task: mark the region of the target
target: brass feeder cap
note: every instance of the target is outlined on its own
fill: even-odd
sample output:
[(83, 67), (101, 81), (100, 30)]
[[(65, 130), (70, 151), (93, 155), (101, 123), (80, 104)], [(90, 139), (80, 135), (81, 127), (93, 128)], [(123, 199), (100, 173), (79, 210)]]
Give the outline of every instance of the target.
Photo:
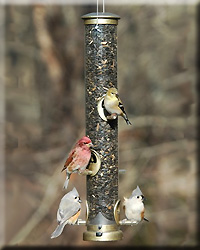
[(118, 23), (118, 19), (120, 19), (120, 16), (117, 15), (112, 13), (106, 12), (99, 12), (97, 16), (97, 13), (95, 12), (91, 13), (90, 13), (82, 16), (83, 21), (84, 19), (84, 23), (85, 25), (92, 24), (110, 24), (117, 25)]

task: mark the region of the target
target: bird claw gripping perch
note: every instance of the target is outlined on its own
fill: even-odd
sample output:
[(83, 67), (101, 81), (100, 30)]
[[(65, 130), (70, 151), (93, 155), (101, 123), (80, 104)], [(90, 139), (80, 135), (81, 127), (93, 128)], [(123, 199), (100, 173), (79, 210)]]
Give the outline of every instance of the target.
[(117, 118), (117, 114), (115, 113), (112, 114), (108, 116), (107, 117), (108, 120), (113, 120)]
[(119, 221), (119, 225), (131, 226), (136, 225), (139, 223), (135, 221), (126, 220), (128, 219), (124, 219)]

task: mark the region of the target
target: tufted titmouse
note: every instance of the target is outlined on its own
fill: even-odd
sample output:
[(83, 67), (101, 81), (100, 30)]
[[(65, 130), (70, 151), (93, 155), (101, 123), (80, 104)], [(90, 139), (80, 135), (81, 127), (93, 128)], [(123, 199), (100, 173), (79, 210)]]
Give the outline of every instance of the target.
[(54, 238), (58, 237), (62, 232), (66, 224), (75, 224), (81, 212), (81, 201), (78, 193), (75, 187), (74, 186), (73, 190), (64, 195), (65, 196), (61, 199), (57, 213), (57, 219), (58, 225), (54, 232), (51, 235), (51, 239)]
[(144, 202), (145, 198), (138, 185), (137, 188), (133, 190), (132, 194), (131, 194), (130, 198), (125, 198), (124, 196), (124, 203), (123, 203), (125, 211), (125, 216), (126, 214), (127, 219), (135, 223), (138, 223), (143, 220), (147, 221), (149, 220), (144, 217), (144, 212), (145, 210), (143, 200)]

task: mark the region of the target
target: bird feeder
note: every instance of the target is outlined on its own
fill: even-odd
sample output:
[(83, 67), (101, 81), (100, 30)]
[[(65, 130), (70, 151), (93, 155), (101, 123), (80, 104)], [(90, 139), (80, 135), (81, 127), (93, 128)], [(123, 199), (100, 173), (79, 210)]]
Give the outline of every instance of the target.
[[(106, 121), (99, 113), (98, 104), (109, 88), (113, 87), (117, 88), (117, 25), (120, 18), (117, 14), (104, 13), (92, 13), (82, 16), (85, 26), (85, 76), (86, 112), (86, 135), (89, 136), (95, 146), (96, 156), (96, 162), (100, 162), (100, 168), (92, 175), (87, 175), (87, 214), (86, 222), (87, 230), (83, 235), (83, 239), (87, 241), (112, 241), (121, 240), (123, 235), (119, 227), (119, 211), (118, 188), (118, 119)], [(95, 165), (95, 161), (92, 163)]]

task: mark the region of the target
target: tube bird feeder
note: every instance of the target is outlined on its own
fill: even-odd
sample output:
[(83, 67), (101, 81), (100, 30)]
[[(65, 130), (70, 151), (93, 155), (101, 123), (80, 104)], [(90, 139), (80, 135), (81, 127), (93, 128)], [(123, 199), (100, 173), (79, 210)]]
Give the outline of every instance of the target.
[(96, 174), (92, 176), (87, 175), (87, 214), (86, 222), (87, 230), (83, 235), (83, 240), (90, 241), (112, 241), (121, 240), (123, 235), (117, 220), (117, 205), (119, 204), (118, 195), (118, 119), (106, 121), (102, 119), (98, 112), (97, 105), (99, 101), (109, 88), (113, 87), (117, 88), (117, 27), (119, 16), (111, 13), (106, 13), (90, 13), (82, 16), (85, 26), (85, 83), (86, 105), (86, 135), (89, 136), (95, 146), (95, 151), (97, 152), (101, 162), (100, 168)]

